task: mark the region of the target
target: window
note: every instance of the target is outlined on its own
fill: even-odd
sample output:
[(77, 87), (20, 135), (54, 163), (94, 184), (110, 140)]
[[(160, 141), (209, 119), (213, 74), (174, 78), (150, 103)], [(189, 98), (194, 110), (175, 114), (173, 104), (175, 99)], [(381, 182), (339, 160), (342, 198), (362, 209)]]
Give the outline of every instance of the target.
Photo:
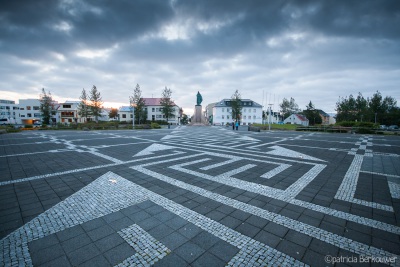
[(25, 117), (25, 115), (20, 115), (21, 117)]
[(244, 108), (243, 110), (244, 114), (246, 112), (246, 108)]
[(253, 109), (253, 112), (256, 113), (256, 109)]
[(122, 114), (122, 118), (126, 118), (126, 114)]
[(64, 107), (62, 108), (71, 108), (71, 105), (67, 104), (62, 106)]
[(27, 106), (26, 108), (27, 110), (31, 110), (31, 106)]
[(222, 119), (225, 119), (224, 115), (222, 115)]
[(155, 108), (152, 108), (152, 112), (155, 112)]
[(5, 109), (5, 106), (0, 106), (0, 109)]
[(29, 113), (28, 112), (27, 117), (32, 117), (32, 115), (33, 114)]
[(224, 110), (226, 109), (222, 108), (222, 112), (226, 111)]
[(253, 117), (254, 121), (256, 118), (255, 114)]
[(230, 110), (231, 109), (227, 108), (227, 112), (230, 112)]
[(130, 114), (130, 118), (133, 118), (133, 114)]
[(246, 116), (244, 116), (244, 119), (246, 119)]
[(41, 108), (38, 106), (33, 106), (33, 110), (39, 110)]
[(20, 110), (24, 110), (24, 108), (20, 108)]
[(227, 119), (230, 119), (230, 117), (231, 116), (227, 115)]

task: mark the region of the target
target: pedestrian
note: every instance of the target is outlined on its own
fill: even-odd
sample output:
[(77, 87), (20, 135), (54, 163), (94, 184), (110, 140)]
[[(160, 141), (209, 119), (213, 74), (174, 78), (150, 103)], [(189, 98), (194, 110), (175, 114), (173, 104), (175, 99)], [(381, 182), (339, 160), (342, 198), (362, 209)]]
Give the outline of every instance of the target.
[(232, 130), (235, 130), (235, 122), (233, 120), (232, 125)]
[(240, 122), (236, 121), (236, 130), (238, 130), (239, 123)]

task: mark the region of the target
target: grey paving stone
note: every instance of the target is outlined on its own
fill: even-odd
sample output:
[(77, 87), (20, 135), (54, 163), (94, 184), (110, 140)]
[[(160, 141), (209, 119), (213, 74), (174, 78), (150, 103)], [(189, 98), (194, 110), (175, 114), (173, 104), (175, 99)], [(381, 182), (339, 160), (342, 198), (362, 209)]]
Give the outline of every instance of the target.
[[(164, 224), (161, 224), (157, 226), (148, 231), (149, 234), (153, 236), (153, 237), (157, 239), (161, 239), (166, 236), (170, 234), (175, 231), (173, 229)], [(139, 225), (141, 225), (140, 222)]]
[(84, 246), (79, 249), (67, 254), (67, 256), (72, 265), (75, 266), (79, 265), (99, 255), (100, 255), (100, 251), (97, 248), (93, 243), (87, 244), (89, 245)]
[(214, 255), (218, 258), (225, 262), (227, 262), (236, 255), (239, 251), (239, 249), (231, 245), (224, 241), (220, 240), (213, 246), (207, 251), (211, 253)]
[(64, 252), (60, 244), (53, 244), (52, 246), (42, 249), (36, 250), (35, 252), (31, 253), (32, 263), (36, 266), (44, 264), (60, 257), (64, 256)]
[(103, 255), (111, 265), (115, 265), (121, 262), (127, 258), (135, 254), (135, 250), (130, 246), (127, 243), (123, 243), (109, 250), (103, 254)]
[(114, 233), (115, 233), (115, 230), (113, 229), (108, 225), (104, 225), (102, 226), (97, 228), (88, 232), (87, 231), (88, 236), (93, 240), (91, 241), (96, 241)]
[(219, 258), (210, 253), (206, 252), (191, 264), (191, 266), (198, 267), (202, 266), (204, 267), (209, 266), (207, 267), (213, 266), (217, 267), (220, 266), (222, 267), (226, 265), (226, 262), (225, 262)]
[(54, 245), (59, 244), (59, 241), (56, 235), (54, 234), (47, 236), (37, 240), (32, 241), (28, 243), (29, 249), (32, 252), (36, 252), (50, 247)]
[(188, 266), (188, 263), (176, 254), (175, 253), (171, 253), (173, 254), (168, 255), (153, 265), (155, 267), (184, 267)]
[(60, 257), (55, 259), (44, 263), (39, 266), (46, 267), (55, 267), (53, 266), (62, 267), (68, 267), (73, 265), (71, 264), (66, 256), (62, 256)]
[(190, 240), (194, 243), (205, 250), (207, 250), (217, 243), (220, 239), (213, 235), (207, 232), (203, 231), (202, 231)]
[(112, 234), (107, 236), (94, 242), (94, 243), (99, 250), (103, 253), (125, 242), (121, 236), (116, 233), (114, 233)]
[(166, 236), (160, 240), (162, 244), (163, 244), (167, 247), (173, 251), (177, 248), (186, 243), (189, 239), (186, 237), (177, 232), (172, 232), (172, 233)]
[(200, 228), (190, 223), (188, 223), (179, 229), (178, 232), (189, 239), (193, 238), (194, 237), (202, 231)]
[(57, 237), (60, 241), (61, 242), (83, 234), (84, 232), (83, 228), (79, 225), (72, 227), (56, 233)]
[(191, 242), (187, 242), (181, 246), (173, 251), (190, 265), (192, 263), (205, 252), (205, 250), (201, 248), (197, 245)]
[(64, 250), (67, 254), (81, 248), (82, 247), (91, 243), (92, 243), (92, 241), (86, 233), (79, 235), (61, 242), (61, 245)]

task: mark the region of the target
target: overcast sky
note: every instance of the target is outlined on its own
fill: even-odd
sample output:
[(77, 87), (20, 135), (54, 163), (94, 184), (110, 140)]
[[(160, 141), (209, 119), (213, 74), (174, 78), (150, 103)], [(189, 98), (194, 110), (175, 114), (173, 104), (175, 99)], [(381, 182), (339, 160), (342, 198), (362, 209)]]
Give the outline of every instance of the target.
[(357, 95), (359, 91), (366, 97), (370, 97), (377, 89), (385, 96), (393, 96), (400, 104), (400, 1), (350, 1), (314, 1), (310, 0), (286, 1), (235, 1), (231, 0), (189, 1), (171, 0), (113, 1), (54, 0), (0, 1), (0, 99), (15, 100), (29, 98), (38, 98), (42, 88), (51, 92), (55, 101), (78, 100), (83, 88), (89, 91), (94, 84), (101, 93), (105, 106), (127, 105), (136, 83), (141, 86), (143, 97), (160, 97), (164, 86), (171, 88), (173, 100), (190, 116), (193, 111), (198, 90), (203, 96), (203, 106), (231, 96), (237, 88), (243, 98), (249, 98), (261, 104), (272, 103), (277, 107), (284, 97), (293, 97), (302, 110), (310, 100), (319, 108), (333, 113), (339, 96)]

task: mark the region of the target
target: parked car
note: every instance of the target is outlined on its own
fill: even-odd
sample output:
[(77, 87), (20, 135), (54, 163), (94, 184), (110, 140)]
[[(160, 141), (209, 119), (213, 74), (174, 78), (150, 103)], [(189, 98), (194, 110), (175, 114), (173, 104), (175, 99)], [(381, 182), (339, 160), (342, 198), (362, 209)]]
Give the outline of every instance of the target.
[(390, 125), (388, 128), (388, 130), (397, 130), (400, 128), (396, 125)]
[(385, 125), (380, 125), (380, 129), (382, 130), (386, 130), (389, 128)]

